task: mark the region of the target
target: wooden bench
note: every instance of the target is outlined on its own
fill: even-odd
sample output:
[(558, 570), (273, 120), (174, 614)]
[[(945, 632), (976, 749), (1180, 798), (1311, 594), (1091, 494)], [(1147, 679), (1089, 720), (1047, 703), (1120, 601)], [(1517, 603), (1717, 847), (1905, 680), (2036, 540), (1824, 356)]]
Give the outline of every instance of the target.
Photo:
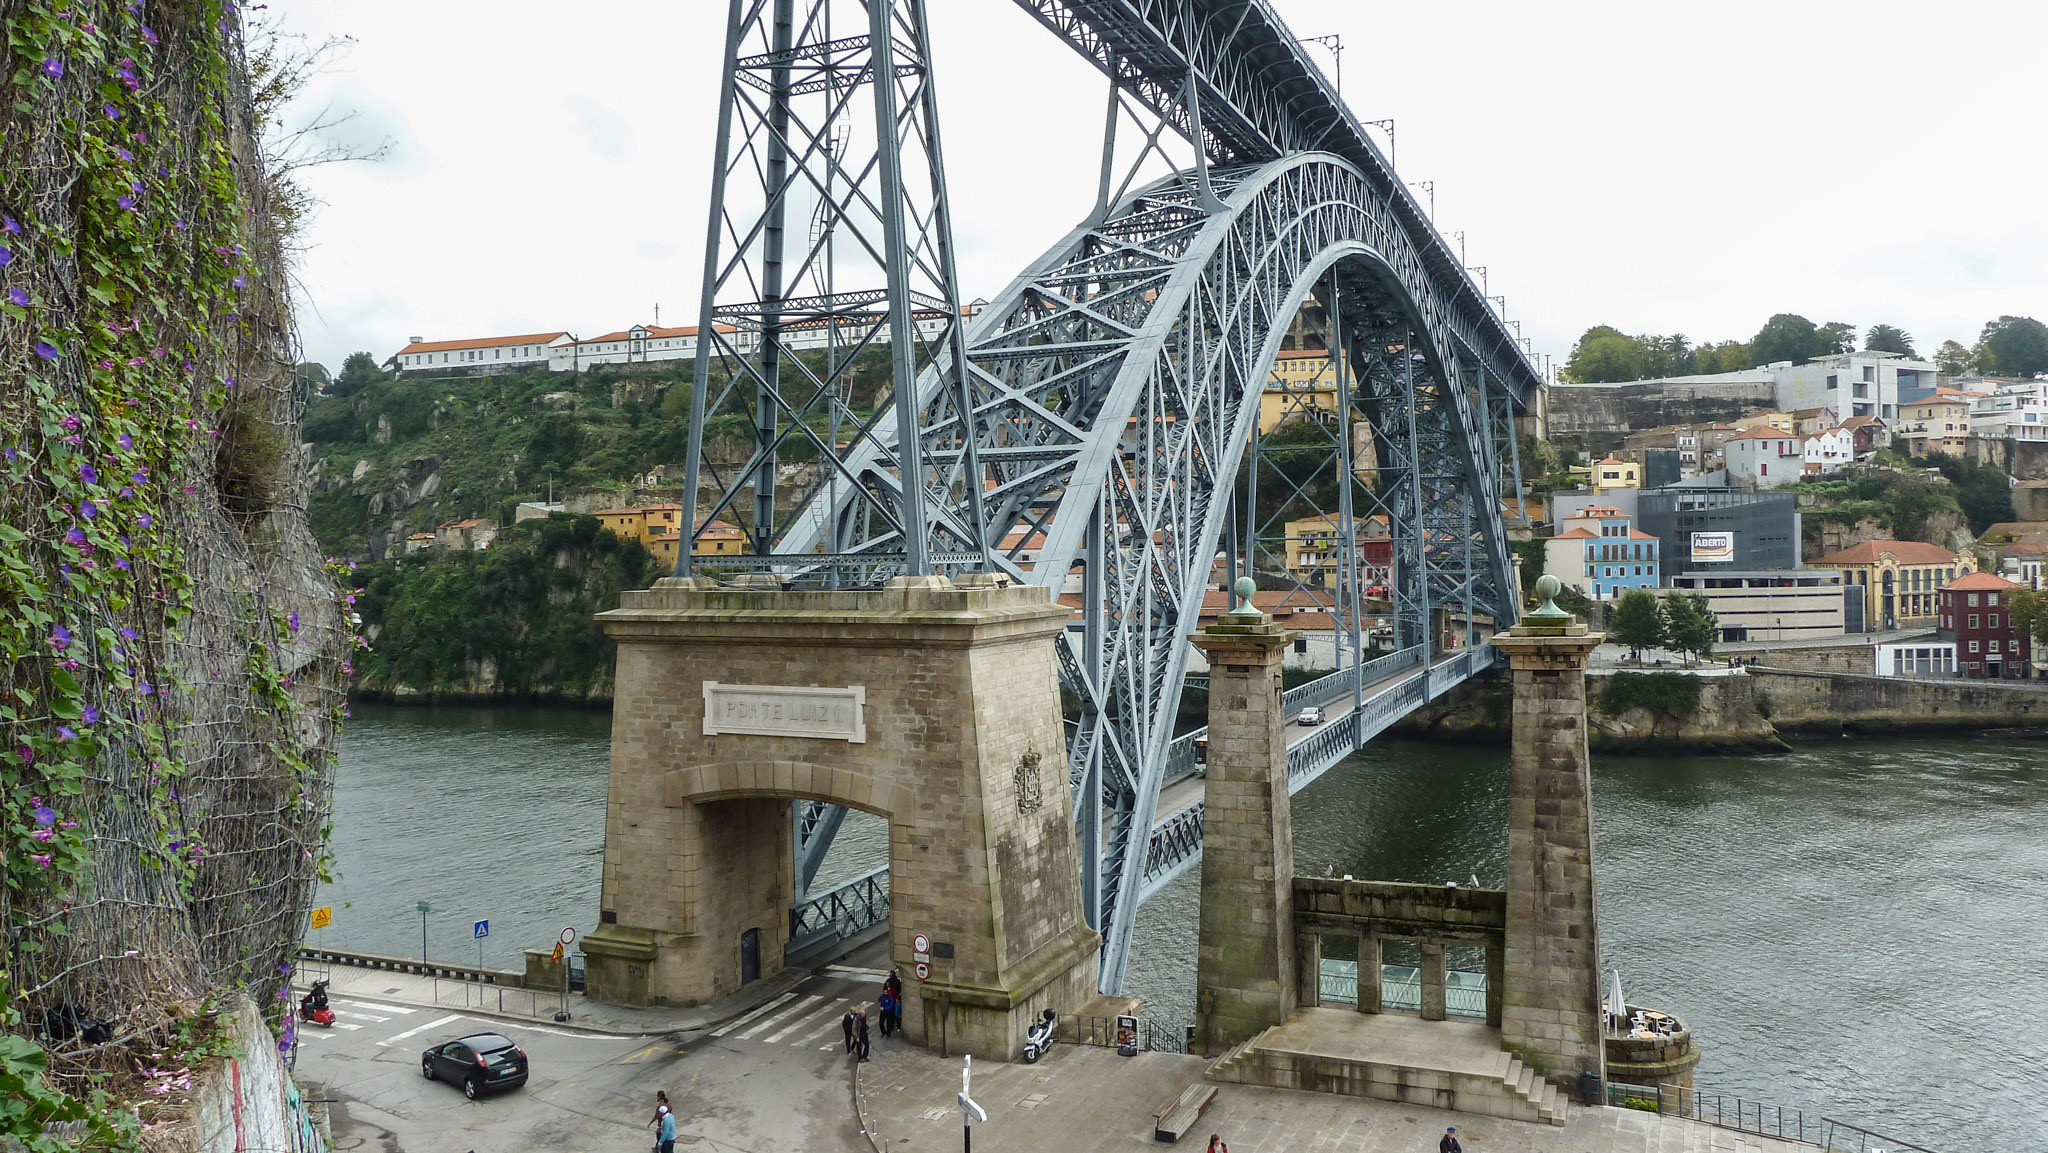
[(1197, 1081), (1166, 1102), (1154, 1111), (1155, 1125), (1155, 1141), (1176, 1142), (1198, 1123), (1201, 1116), (1214, 1101), (1218, 1091), (1216, 1086)]

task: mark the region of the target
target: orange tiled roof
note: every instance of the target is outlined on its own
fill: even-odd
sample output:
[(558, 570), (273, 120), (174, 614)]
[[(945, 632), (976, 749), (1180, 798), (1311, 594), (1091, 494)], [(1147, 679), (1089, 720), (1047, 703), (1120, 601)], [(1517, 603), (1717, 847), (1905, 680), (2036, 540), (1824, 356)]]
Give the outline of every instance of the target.
[(1957, 555), (1934, 545), (1921, 542), (1903, 542), (1892, 540), (1873, 540), (1818, 558), (1811, 563), (1818, 568), (1833, 564), (1878, 564), (1882, 554), (1889, 553), (1901, 564), (1943, 564), (1957, 561)]
[(401, 349), (397, 355), (434, 352), (467, 350), (525, 344), (544, 344), (566, 334), (560, 331), (543, 333), (457, 340), (413, 342)]
[(1976, 572), (1952, 581), (1945, 586), (1945, 590), (1977, 591), (1999, 591), (2019, 587), (2014, 583), (1987, 572)]

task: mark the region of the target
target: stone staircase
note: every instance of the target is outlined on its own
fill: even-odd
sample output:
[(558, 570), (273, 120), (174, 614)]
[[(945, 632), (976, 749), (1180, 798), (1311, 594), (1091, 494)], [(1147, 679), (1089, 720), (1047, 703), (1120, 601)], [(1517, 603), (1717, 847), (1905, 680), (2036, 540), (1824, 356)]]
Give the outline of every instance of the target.
[(1482, 1059), (1479, 1066), (1433, 1068), (1363, 1056), (1289, 1051), (1278, 1026), (1232, 1048), (1207, 1068), (1207, 1078), (1216, 1081), (1372, 1098), (1559, 1126), (1566, 1124), (1568, 1104), (1563, 1093), (1510, 1053), (1495, 1052)]

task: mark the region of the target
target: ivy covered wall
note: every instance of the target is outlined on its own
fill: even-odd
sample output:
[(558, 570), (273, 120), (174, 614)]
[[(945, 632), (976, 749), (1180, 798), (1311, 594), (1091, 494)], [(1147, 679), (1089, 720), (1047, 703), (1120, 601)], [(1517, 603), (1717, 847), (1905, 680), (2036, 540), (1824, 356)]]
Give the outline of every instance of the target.
[[(170, 1147), (211, 1014), (239, 992), (276, 1007), (323, 852), (332, 755), (351, 633), (335, 586), (305, 525), (292, 328), (282, 259), (280, 189), (267, 180), (256, 144), (240, 13), (225, 0), (0, 0), (0, 523), (0, 913), (8, 930), (0, 970), (0, 1028), (48, 1051), (50, 1092), (99, 1103), (88, 1144)], [(22, 1074), (20, 1040), (0, 1039), (5, 1074)], [(42, 1126), (30, 1109), (13, 1134), (37, 1148)], [(139, 1116), (112, 1103), (143, 1102)]]

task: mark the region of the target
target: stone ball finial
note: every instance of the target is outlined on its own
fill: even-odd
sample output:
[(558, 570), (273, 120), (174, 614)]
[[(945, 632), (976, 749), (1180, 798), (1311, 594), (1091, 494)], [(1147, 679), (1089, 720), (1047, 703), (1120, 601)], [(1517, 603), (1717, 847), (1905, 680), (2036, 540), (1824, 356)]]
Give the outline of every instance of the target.
[(1257, 588), (1256, 582), (1250, 575), (1239, 578), (1234, 584), (1234, 590), (1238, 598), (1238, 603), (1233, 612), (1248, 613), (1256, 611), (1252, 604), (1252, 598)]
[(1538, 607), (1529, 614), (1533, 618), (1560, 618), (1570, 616), (1554, 603), (1554, 599), (1563, 589), (1561, 581), (1554, 575), (1546, 573), (1538, 578), (1535, 584), (1535, 592), (1540, 601)]

